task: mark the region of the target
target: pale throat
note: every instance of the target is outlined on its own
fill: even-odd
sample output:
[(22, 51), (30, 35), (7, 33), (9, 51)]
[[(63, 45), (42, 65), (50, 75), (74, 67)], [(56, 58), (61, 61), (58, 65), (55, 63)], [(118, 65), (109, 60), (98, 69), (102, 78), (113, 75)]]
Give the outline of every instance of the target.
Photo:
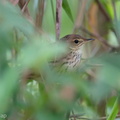
[(80, 46), (82, 47), (78, 47), (80, 48), (74, 51), (76, 54), (82, 54), (83, 48), (83, 46)]

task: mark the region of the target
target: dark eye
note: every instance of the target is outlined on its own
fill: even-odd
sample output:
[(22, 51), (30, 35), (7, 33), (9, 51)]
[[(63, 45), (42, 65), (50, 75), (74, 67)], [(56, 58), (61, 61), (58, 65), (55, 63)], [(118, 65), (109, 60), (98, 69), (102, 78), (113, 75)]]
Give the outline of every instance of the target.
[(74, 40), (74, 44), (75, 42), (76, 44), (80, 42), (78, 40)]

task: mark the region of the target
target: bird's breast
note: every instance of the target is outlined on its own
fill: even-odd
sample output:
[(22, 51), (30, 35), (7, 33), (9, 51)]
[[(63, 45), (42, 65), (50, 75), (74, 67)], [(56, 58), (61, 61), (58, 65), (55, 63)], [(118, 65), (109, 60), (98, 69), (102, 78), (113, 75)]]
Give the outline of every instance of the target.
[(65, 67), (68, 69), (72, 69), (78, 66), (80, 62), (82, 55), (82, 53), (80, 52), (72, 52), (65, 57), (67, 58), (64, 58), (63, 62)]

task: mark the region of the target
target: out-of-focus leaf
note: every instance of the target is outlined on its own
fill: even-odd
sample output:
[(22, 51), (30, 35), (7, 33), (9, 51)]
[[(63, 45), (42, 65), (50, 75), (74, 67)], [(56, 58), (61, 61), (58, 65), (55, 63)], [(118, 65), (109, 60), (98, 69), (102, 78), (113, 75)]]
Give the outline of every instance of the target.
[(34, 0), (34, 9), (37, 9), (38, 8), (38, 4), (39, 0)]
[(0, 25), (1, 29), (6, 30), (7, 30), (7, 31), (12, 29), (15, 28), (19, 28), (22, 32), (23, 30), (24, 34), (28, 35), (33, 34), (34, 29), (33, 28), (31, 24), (22, 16), (20, 11), (14, 6), (6, 2), (5, 1), (4, 5), (2, 1), (0, 1)]
[[(106, 54), (108, 55), (104, 55), (100, 58), (98, 58), (102, 60), (101, 61), (102, 66), (100, 71), (99, 72), (100, 76), (99, 74), (99, 80), (103, 82), (107, 82), (106, 83), (115, 87), (116, 86), (118, 81), (119, 81), (120, 74), (119, 73), (120, 61), (119, 63), (120, 59), (120, 55), (118, 54), (108, 54), (110, 55)], [(114, 77), (113, 75), (114, 73)]]
[(57, 56), (55, 55), (60, 54), (64, 52), (65, 50), (65, 45), (61, 44), (60, 43), (56, 44), (53, 43), (53, 44), (49, 42), (44, 40), (46, 38), (34, 38), (34, 41), (29, 43), (29, 44), (24, 47), (23, 50), (19, 56), (19, 57), (18, 61), (22, 63), (24, 67), (34, 66), (34, 65), (38, 67), (44, 66), (44, 65), (47, 61), (48, 60), (54, 56)]
[(106, 119), (109, 120), (115, 120), (117, 114), (119, 110), (118, 105), (118, 97), (114, 103), (112, 110), (108, 118)]
[(110, 45), (115, 47), (119, 47), (119, 45), (117, 39), (115, 35), (111, 30), (108, 35), (108, 40), (110, 41), (108, 41)]
[(17, 8), (6, 1), (7, 2), (1, 1), (0, 2), (0, 56), (1, 54), (0, 61), (0, 73), (6, 69), (4, 68), (8, 66), (8, 65), (6, 57), (6, 52), (7, 52), (11, 49), (13, 48), (14, 41), (13, 34), (13, 30), (14, 28), (18, 29), (23, 32), (26, 36), (29, 36), (33, 34), (34, 32), (34, 30), (31, 24), (26, 20), (25, 19), (21, 14), (21, 12)]
[(55, 24), (55, 18), (54, 7), (53, 0), (51, 0), (51, 4), (52, 12), (54, 22)]
[(101, 5), (103, 6), (106, 12), (110, 17), (110, 18), (114, 18), (114, 16), (112, 4), (110, 0), (100, 0)]
[(101, 67), (100, 67), (97, 81), (94, 83), (92, 88), (93, 90), (92, 89), (93, 93), (93, 97), (96, 102), (101, 100), (102, 99), (107, 98), (105, 97), (109, 94), (111, 94), (112, 90), (115, 88), (119, 90), (119, 80), (120, 76), (119, 69), (120, 65), (119, 60), (120, 62), (120, 58), (119, 54), (111, 54), (107, 55), (103, 55), (100, 59), (99, 57), (98, 63), (99, 62), (101, 58)]
[(16, 68), (13, 68), (6, 70), (6, 73), (5, 71), (3, 76), (1, 76), (0, 81), (0, 113), (2, 113), (6, 112), (6, 111), (9, 106), (11, 99), (12, 96), (14, 91), (17, 84), (18, 77), (19, 73)]
[(114, 25), (116, 33), (117, 38), (120, 45), (120, 33), (119, 35), (120, 29), (120, 20), (115, 19), (114, 21)]
[(112, 111), (112, 109), (117, 97), (115, 96), (112, 97), (107, 100), (106, 111), (106, 116), (110, 115), (110, 114)]
[(62, 6), (65, 11), (66, 12), (68, 16), (71, 20), (73, 23), (73, 18), (71, 10), (69, 4), (67, 0), (63, 0)]
[(120, 14), (119, 16), (120, 6), (120, 1), (119, 0), (115, 2), (116, 10), (116, 14), (118, 19), (120, 20)]

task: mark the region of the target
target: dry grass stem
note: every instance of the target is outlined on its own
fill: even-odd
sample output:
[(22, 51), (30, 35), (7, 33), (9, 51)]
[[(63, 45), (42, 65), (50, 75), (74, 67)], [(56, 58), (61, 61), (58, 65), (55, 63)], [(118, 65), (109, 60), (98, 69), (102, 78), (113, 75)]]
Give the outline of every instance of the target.
[(56, 39), (59, 40), (60, 33), (61, 19), (62, 5), (62, 0), (57, 0), (56, 3)]
[(79, 5), (78, 13), (74, 27), (73, 33), (76, 33), (77, 31), (81, 26), (83, 22), (84, 16), (86, 14), (82, 14), (85, 13), (86, 6), (87, 2), (87, 0), (82, 0), (80, 5), (80, 2)]

